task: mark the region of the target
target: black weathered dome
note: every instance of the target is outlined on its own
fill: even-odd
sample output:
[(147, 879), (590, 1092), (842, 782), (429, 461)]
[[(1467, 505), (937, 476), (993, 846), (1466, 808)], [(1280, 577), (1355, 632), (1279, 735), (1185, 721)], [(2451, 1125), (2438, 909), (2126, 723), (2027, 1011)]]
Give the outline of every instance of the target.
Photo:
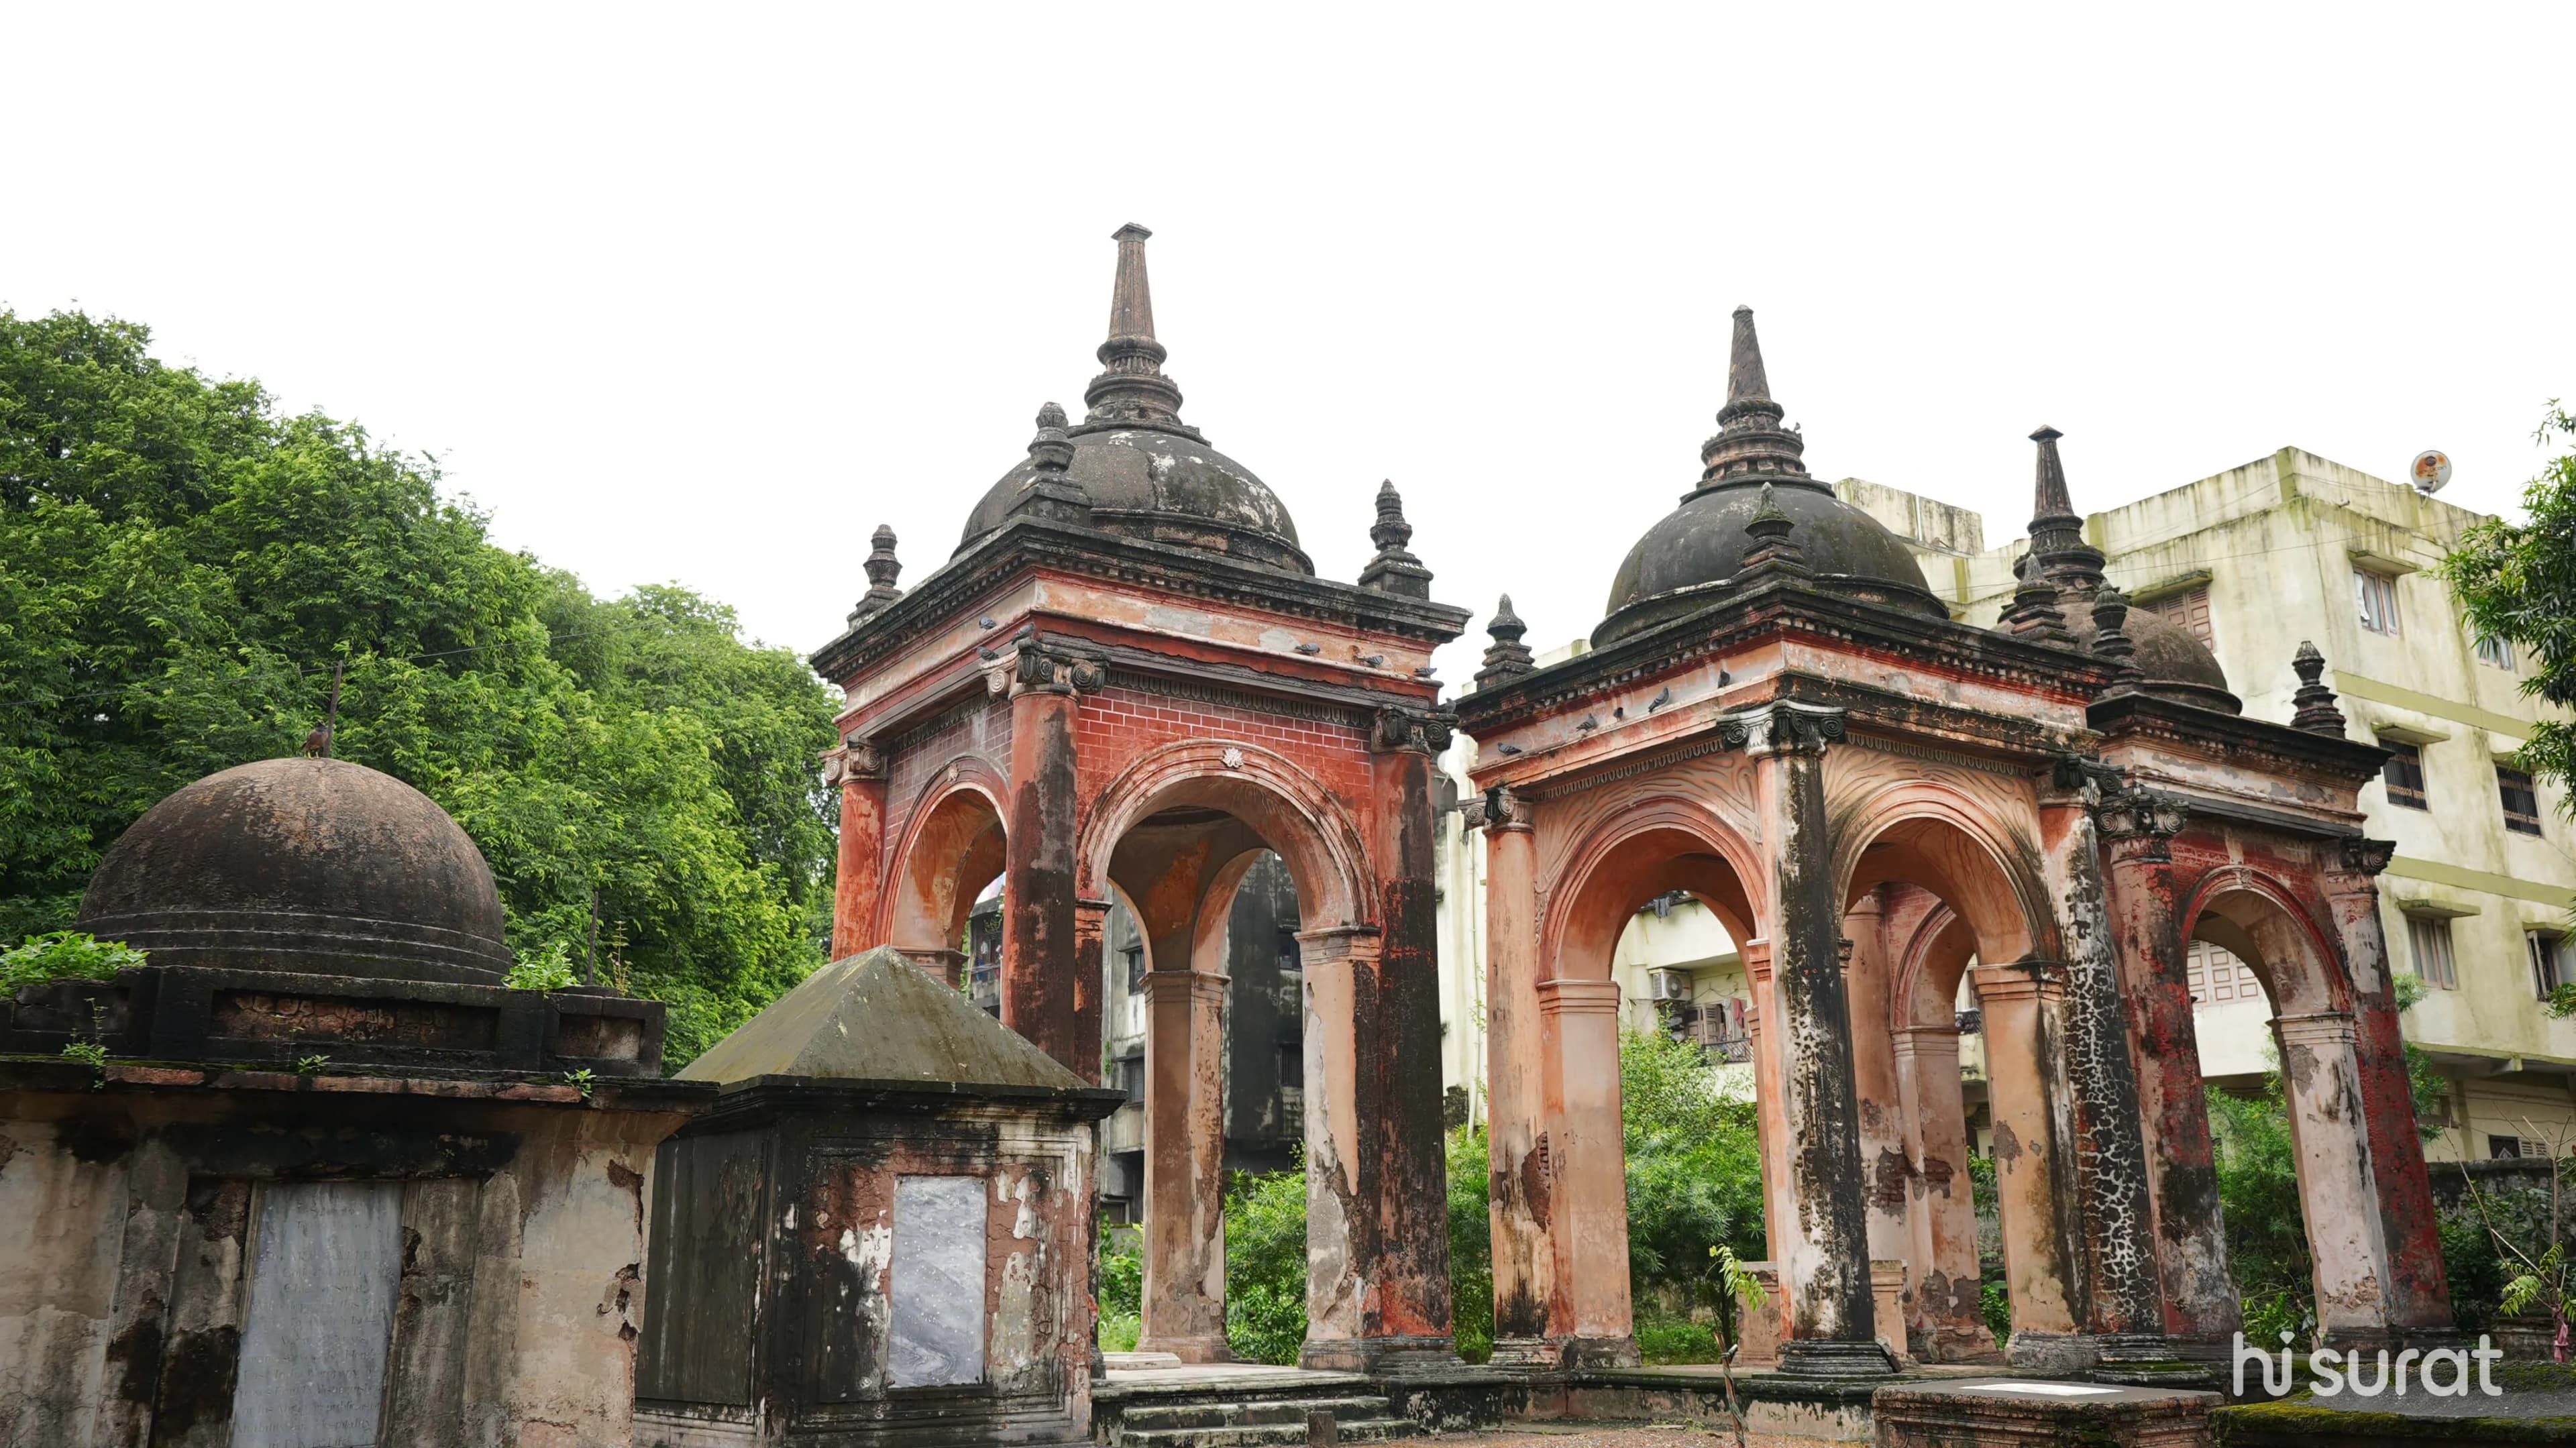
[(1757, 478), (1695, 492), (1649, 529), (1627, 555), (1614, 578), (1606, 608), (1609, 617), (1595, 635), (1595, 643), (1605, 643), (1707, 604), (1714, 587), (1734, 578), (1757, 541), (1744, 528), (1762, 504), (1762, 482), (1773, 481), (1772, 505), (1795, 525), (1788, 538), (1798, 547), (1815, 586), (1946, 617), (1947, 610), (1925, 586), (1920, 566), (1898, 537), (1871, 515), (1842, 501), (1823, 485), (1801, 480)]
[(1168, 351), (1156, 340), (1144, 248), (1149, 230), (1130, 223), (1113, 234), (1118, 250), (1108, 336), (1096, 353), (1104, 369), (1085, 390), (1086, 418), (1072, 427), (1052, 402), (1040, 415), (1040, 435), (1029, 458), (1010, 470), (987, 492), (968, 518), (959, 549), (961, 553), (1004, 525), (1040, 473), (1042, 456), (1058, 464), (1086, 498), (1090, 526), (1114, 533), (1226, 554), (1255, 563), (1311, 575), (1312, 563), (1300, 549), (1293, 521), (1274, 493), (1249, 470), (1206, 444), (1197, 430), (1180, 420), (1181, 391), (1161, 370)]
[(154, 964), (487, 984), (501, 982), (509, 967), (502, 907), (488, 865), (471, 839), (435, 802), (392, 776), (343, 760), (296, 757), (250, 763), (203, 778), (160, 801), (118, 839), (93, 877), (82, 904), (79, 928), (145, 950)]
[(1717, 415), (1721, 431), (1702, 446), (1703, 474), (1698, 488), (1655, 524), (1628, 553), (1613, 582), (1605, 619), (1591, 637), (1596, 647), (1706, 606), (1742, 569), (1761, 541), (1749, 527), (1768, 504), (1781, 542), (1811, 586), (1946, 618), (1948, 609), (1924, 585), (1922, 571), (1898, 537), (1869, 514), (1835, 496), (1830, 485), (1811, 477), (1803, 462), (1803, 437), (1783, 425), (1784, 409), (1771, 398), (1750, 308), (1734, 311), (1727, 402)]
[[(2228, 689), (2226, 677), (2214, 655), (2189, 628), (2147, 610), (2132, 607), (2126, 615), (2120, 630), (2136, 648), (2132, 660), (2145, 679), (2136, 687), (2141, 692), (2230, 714), (2241, 714), (2242, 701)], [(2062, 605), (2067, 627), (2079, 648), (2091, 653), (2098, 630), (2090, 611), (2090, 595), (2069, 593)]]
[[(1256, 563), (1311, 575), (1313, 565), (1301, 549), (1293, 521), (1276, 495), (1248, 469), (1191, 435), (1144, 426), (1087, 427), (1070, 433), (1072, 456), (1068, 475), (1090, 498), (1092, 526), (1125, 535), (1224, 553)], [(1037, 470), (1034, 460), (1025, 460), (996, 482), (968, 517), (960, 552), (1002, 526)]]

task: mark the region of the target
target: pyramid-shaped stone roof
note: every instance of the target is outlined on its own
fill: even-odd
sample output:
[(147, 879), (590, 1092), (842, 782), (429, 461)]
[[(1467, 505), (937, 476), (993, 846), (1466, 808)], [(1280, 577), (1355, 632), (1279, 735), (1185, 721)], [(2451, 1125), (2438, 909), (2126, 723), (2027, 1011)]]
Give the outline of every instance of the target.
[(931, 1085), (970, 1084), (1058, 1090), (1083, 1089), (1088, 1083), (977, 1007), (967, 997), (889, 946), (829, 963), (679, 1072), (679, 1079), (732, 1083), (768, 1075)]

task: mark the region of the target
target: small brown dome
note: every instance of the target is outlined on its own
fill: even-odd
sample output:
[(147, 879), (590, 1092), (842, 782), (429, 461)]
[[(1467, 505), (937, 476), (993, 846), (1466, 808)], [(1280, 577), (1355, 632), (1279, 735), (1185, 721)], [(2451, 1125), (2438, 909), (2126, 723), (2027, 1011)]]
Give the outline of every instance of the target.
[(160, 801), (118, 839), (93, 877), (83, 901), (79, 929), (144, 949), (154, 964), (482, 984), (499, 983), (510, 966), (501, 903), (486, 861), (462, 828), (427, 796), (389, 775), (343, 760), (297, 757), (246, 764), (203, 778)]
[[(2187, 627), (2143, 608), (2131, 607), (2120, 626), (2134, 646), (2133, 661), (2145, 679), (2137, 686), (2140, 692), (2228, 714), (2242, 714), (2242, 701), (2229, 690), (2224, 672), (2210, 649)], [(2061, 598), (2061, 609), (2076, 646), (2090, 654), (2099, 631), (2091, 611), (2092, 592), (2070, 590)]]

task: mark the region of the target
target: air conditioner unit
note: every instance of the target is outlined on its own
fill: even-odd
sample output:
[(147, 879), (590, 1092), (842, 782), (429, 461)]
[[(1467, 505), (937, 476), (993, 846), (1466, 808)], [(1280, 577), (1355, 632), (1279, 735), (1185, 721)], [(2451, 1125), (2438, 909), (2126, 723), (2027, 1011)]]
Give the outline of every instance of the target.
[(1688, 1001), (1693, 993), (1693, 981), (1689, 972), (1681, 970), (1660, 969), (1649, 972), (1650, 997), (1657, 1001)]

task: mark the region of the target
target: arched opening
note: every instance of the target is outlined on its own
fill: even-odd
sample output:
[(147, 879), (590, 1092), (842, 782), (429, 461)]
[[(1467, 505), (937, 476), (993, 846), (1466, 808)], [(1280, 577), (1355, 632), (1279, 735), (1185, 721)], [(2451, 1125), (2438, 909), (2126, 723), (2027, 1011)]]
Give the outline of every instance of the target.
[[(1754, 1045), (1760, 947), (1745, 873), (1752, 857), (1743, 842), (1688, 801), (1666, 800), (1634, 806), (1577, 853), (1556, 908), (1544, 924), (1534, 979), (1496, 977), (1487, 1007), (1497, 1359), (1635, 1361), (1635, 1317), (1621, 1091), (1621, 1028), (1695, 1031), (1751, 1066), (1761, 1055)], [(1666, 976), (1661, 988), (1633, 964), (1643, 934), (1693, 930), (1703, 969)], [(1757, 1191), (1742, 1206), (1744, 1225), (1771, 1215)]]
[[(969, 938), (970, 916), (1003, 874), (1006, 852), (1005, 828), (995, 799), (981, 787), (960, 785), (934, 797), (913, 821), (898, 868), (896, 887), (887, 903), (886, 942), (956, 985), (966, 984), (965, 970), (973, 951)], [(998, 930), (991, 949), (998, 956)]]
[[(1844, 920), (1870, 1249), (1880, 1301), (1902, 1324), (1902, 1340), (1882, 1321), (1880, 1335), (1906, 1354), (1932, 1361), (1993, 1361), (1998, 1352), (1986, 1309), (1989, 1285), (2001, 1285), (2009, 1303), (2010, 1332), (2034, 1352), (2040, 1340), (2076, 1332), (2069, 1257), (2072, 1162), (2060, 1160), (2050, 1071), (2060, 974), (2032, 962), (2045, 909), (2034, 882), (1953, 801), (1922, 797), (1904, 801), (1848, 855)], [(1994, 1182), (1994, 1216), (1979, 1212), (1980, 1181)]]
[[(2354, 1016), (2339, 966), (2321, 933), (2278, 889), (2248, 874), (2218, 879), (2203, 890), (2187, 921), (2194, 965), (2195, 1027), (2202, 1030), (2204, 1071), (2248, 1101), (2213, 1120), (2222, 1169), (2257, 1187), (2265, 1154), (2291, 1156), (2297, 1198), (2240, 1225), (2231, 1246), (2240, 1279), (2253, 1278), (2244, 1306), (2249, 1318), (2291, 1319), (2304, 1314), (2278, 1296), (2294, 1284), (2302, 1242), (2316, 1328), (2322, 1336), (2366, 1335), (2384, 1329), (2389, 1317), (2385, 1225), (2370, 1151)], [(2243, 1020), (2263, 1008), (2280, 1085), (2277, 1116), (2250, 1081), (2225, 1079), (2229, 1058), (2247, 1055)]]
[[(1227, 1168), (1276, 1168), (1305, 1146), (1311, 1171), (1346, 1172), (1360, 1145), (1346, 1124), (1309, 1110), (1307, 1086), (1320, 1072), (1350, 1076), (1348, 970), (1339, 971), (1339, 1003), (1308, 987), (1309, 942), (1347, 932), (1363, 899), (1356, 831), (1278, 778), (1253, 777), (1241, 750), (1156, 777), (1150, 770), (1115, 783), (1096, 811), (1082, 859), (1091, 880), (1115, 897), (1104, 950), (1110, 1079), (1133, 1082), (1143, 1263), (1139, 1348), (1203, 1362), (1229, 1358), (1223, 1193)], [(1309, 1324), (1358, 1294), (1352, 1269), (1313, 1268), (1308, 1282)], [(1308, 1027), (1338, 1014), (1344, 1025), (1339, 1059)], [(1342, 1224), (1315, 1210), (1310, 1189), (1309, 1236), (1333, 1237)], [(1259, 776), (1289, 768), (1264, 759)]]

